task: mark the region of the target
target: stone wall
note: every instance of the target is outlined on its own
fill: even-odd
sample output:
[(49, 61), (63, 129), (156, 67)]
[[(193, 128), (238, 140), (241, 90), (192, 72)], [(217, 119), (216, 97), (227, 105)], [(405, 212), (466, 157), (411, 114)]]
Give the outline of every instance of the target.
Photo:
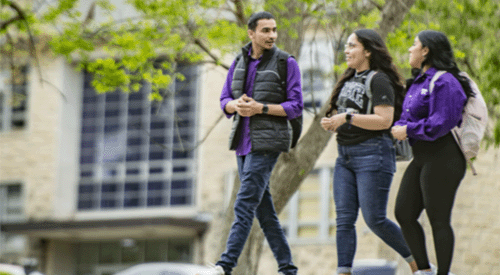
[(62, 98), (56, 88), (60, 88), (60, 81), (62, 77), (61, 60), (55, 60), (45, 56), (39, 61), (43, 69), (42, 73), (45, 83), (39, 80), (38, 73), (34, 68), (30, 69), (29, 77), (27, 121), (24, 129), (16, 130), (0, 134), (0, 184), (18, 182), (22, 184), (26, 203), (25, 214), (28, 219), (45, 219), (51, 215), (53, 194), (55, 186), (58, 146), (58, 133), (60, 124), (59, 109)]

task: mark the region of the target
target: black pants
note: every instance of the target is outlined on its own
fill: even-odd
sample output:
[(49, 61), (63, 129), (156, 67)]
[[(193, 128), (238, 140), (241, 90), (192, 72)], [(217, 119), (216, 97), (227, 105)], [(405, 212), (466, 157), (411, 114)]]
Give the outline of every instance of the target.
[(450, 269), (454, 246), (454, 236), (451, 224), (451, 213), (457, 189), (465, 174), (466, 166), (466, 161), (451, 133), (450, 133), (434, 141), (417, 141), (413, 146), (414, 157), (405, 172), (397, 195), (395, 213), (406, 241), (415, 259), (419, 269), (430, 269), (425, 243), (425, 237), (423, 229), (417, 220), (424, 209), (425, 209), (431, 225), (435, 246), (438, 268), (438, 275), (447, 275)]

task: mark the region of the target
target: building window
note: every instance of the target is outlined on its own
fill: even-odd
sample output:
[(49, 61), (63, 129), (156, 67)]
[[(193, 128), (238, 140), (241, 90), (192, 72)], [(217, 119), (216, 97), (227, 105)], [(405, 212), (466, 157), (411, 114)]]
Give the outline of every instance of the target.
[(179, 65), (177, 70), (185, 76), (184, 82), (177, 80), (169, 90), (171, 96), (166, 96), (162, 103), (157, 104), (149, 100), (150, 87), (146, 85), (138, 92), (129, 94), (118, 91), (104, 94), (97, 94), (91, 85), (92, 75), (85, 73), (82, 119), (80, 164), (80, 177), (78, 203), (78, 210), (95, 210), (188, 206), (194, 205), (196, 171), (194, 150), (196, 133), (197, 113), (197, 75), (198, 71), (196, 66)]
[(0, 185), (0, 222), (14, 222), (19, 221), (24, 219), (24, 209), (23, 204), (24, 202), (22, 192), (22, 185), (18, 183), (14, 184), (4, 184)]
[(283, 211), (280, 216), (280, 220), (290, 243), (300, 244), (301, 243), (317, 243), (334, 242), (336, 229), (335, 213), (335, 209), (333, 201), (333, 186), (332, 182), (333, 168), (329, 167), (324, 167), (311, 171), (298, 190), (292, 197)]
[[(19, 222), (25, 220), (24, 209), (24, 199), (22, 185), (18, 183), (11, 184), (0, 184), (0, 224), (5, 223)], [(27, 245), (27, 241), (25, 236), (0, 232), (0, 259), (5, 260), (13, 260), (24, 253)]]
[(305, 41), (299, 54), (298, 63), (302, 72), (302, 85), (303, 99), (305, 111), (313, 111), (313, 110), (321, 107), (329, 97), (333, 88), (334, 80), (332, 74), (334, 66), (334, 55), (332, 42), (326, 38), (316, 38), (316, 39)]
[(188, 239), (176, 238), (177, 239), (159, 240), (142, 240), (126, 239), (119, 241), (91, 242), (84, 242), (78, 243), (76, 247), (77, 255), (77, 275), (100, 274), (105, 273), (101, 271), (107, 270), (106, 274), (113, 274), (127, 268), (127, 267), (141, 263), (152, 262), (178, 262), (189, 263), (193, 261), (193, 246), (192, 241)]
[(12, 72), (10, 71), (5, 71), (0, 73), (0, 132), (5, 132), (18, 129), (22, 129), (26, 126), (27, 100), (28, 66), (24, 66)]

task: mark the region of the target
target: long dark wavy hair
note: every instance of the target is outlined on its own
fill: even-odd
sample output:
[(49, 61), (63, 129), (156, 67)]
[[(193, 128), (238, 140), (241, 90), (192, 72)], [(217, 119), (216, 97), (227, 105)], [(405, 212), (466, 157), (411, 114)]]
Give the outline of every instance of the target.
[[(357, 37), (357, 40), (363, 45), (364, 49), (370, 52), (369, 61), (371, 71), (372, 70), (383, 72), (387, 75), (392, 83), (395, 92), (394, 121), (397, 121), (402, 111), (402, 105), (405, 94), (405, 90), (403, 84), (403, 80), (396, 67), (392, 62), (392, 58), (382, 38), (376, 31), (369, 29), (361, 29), (354, 32)], [(336, 103), (341, 90), (347, 80), (351, 78), (355, 73), (355, 69), (349, 67), (342, 75), (336, 84), (331, 95), (330, 106), (326, 113), (326, 116), (330, 117), (337, 108)]]
[(444, 70), (452, 74), (460, 83), (467, 97), (467, 99), (475, 96), (475, 95), (470, 86), (470, 84), (467, 78), (460, 75), (460, 71), (455, 61), (454, 54), (449, 41), (445, 34), (441, 32), (432, 30), (425, 30), (418, 33), (417, 36), (423, 47), (427, 47), (429, 51), (421, 65), (421, 69), (413, 69), (412, 72), (413, 78), (411, 78), (406, 81), (407, 89), (410, 87), (414, 80), (421, 72), (422, 69), (426, 64), (439, 70)]

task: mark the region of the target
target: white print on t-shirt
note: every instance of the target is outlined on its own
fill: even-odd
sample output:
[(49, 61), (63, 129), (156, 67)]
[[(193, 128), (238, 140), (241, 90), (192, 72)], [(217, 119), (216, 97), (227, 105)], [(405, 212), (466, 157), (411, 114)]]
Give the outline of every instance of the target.
[[(364, 101), (364, 96), (366, 92), (364, 84), (356, 82), (346, 82), (343, 87), (339, 95), (338, 101), (337, 103), (338, 107), (342, 107), (345, 109), (352, 106), (352, 103), (356, 104), (359, 110), (363, 109)], [(348, 102), (348, 100), (352, 102), (350, 105)]]
[(421, 95), (426, 95), (428, 93), (428, 89), (423, 88), (421, 91)]

